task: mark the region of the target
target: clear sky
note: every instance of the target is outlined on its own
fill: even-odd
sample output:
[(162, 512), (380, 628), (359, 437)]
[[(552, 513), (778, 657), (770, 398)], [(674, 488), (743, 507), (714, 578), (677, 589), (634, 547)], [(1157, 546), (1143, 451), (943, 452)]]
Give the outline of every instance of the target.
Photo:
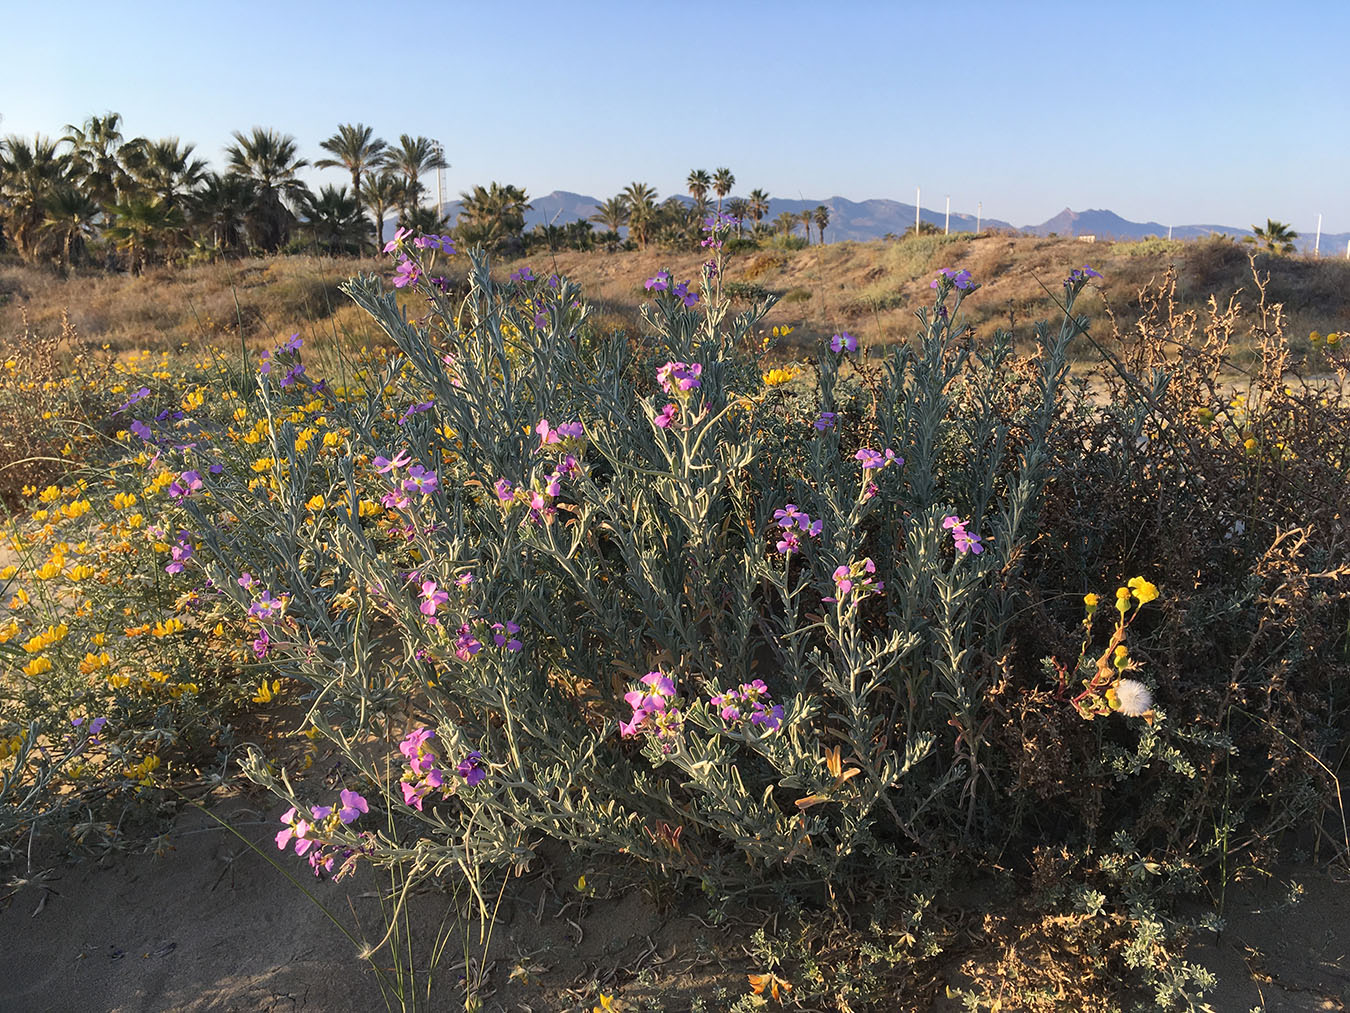
[(308, 159), (339, 122), (365, 122), (387, 138), (420, 133), (444, 142), (450, 193), (494, 180), (522, 185), (535, 196), (559, 188), (607, 198), (634, 180), (653, 184), (662, 196), (681, 191), (690, 168), (731, 167), (740, 194), (759, 186), (780, 197), (911, 200), (920, 185), (925, 207), (972, 212), (1022, 225), (1038, 223), (1064, 209), (1109, 208), (1132, 220), (1243, 226), (1274, 217), (1310, 234), (1321, 211), (1326, 232), (1350, 232), (1350, 59), (1350, 4), (1344, 0), (1007, 2), (624, 2), (280, 2), (0, 0), (0, 132), (61, 134), (64, 124), (113, 109), (123, 114), (128, 135), (181, 136), (219, 167), (232, 130), (267, 125), (295, 135)]

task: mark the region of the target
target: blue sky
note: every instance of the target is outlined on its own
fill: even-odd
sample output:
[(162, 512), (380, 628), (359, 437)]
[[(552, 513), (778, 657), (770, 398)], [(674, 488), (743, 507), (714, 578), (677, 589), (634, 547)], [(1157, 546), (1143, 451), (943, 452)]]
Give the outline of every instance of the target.
[(0, 132), (60, 134), (63, 125), (109, 109), (123, 113), (128, 133), (189, 139), (218, 167), (232, 130), (262, 125), (292, 133), (309, 159), (339, 122), (365, 122), (387, 138), (405, 132), (439, 138), (448, 152), (450, 193), (496, 179), (541, 194), (557, 188), (608, 197), (635, 179), (677, 193), (691, 168), (730, 166), (741, 194), (758, 185), (778, 197), (912, 198), (920, 185), (925, 207), (975, 212), (1026, 226), (1064, 209), (1110, 208), (1130, 219), (1243, 226), (1272, 216), (1310, 233), (1321, 211), (1326, 232), (1350, 231), (1350, 189), (1344, 185), (1350, 145), (1350, 94), (1343, 45), (1350, 36), (1350, 4), (1229, 2), (1005, 3), (738, 2), (450, 3), (110, 3), (0, 1), (7, 41), (0, 65)]

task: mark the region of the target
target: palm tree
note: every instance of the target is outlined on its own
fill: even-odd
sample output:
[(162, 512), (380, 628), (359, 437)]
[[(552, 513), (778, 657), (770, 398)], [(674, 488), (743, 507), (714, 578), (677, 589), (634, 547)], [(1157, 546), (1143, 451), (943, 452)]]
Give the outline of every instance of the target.
[(814, 218), (812, 209), (803, 209), (798, 216), (803, 225), (807, 243), (810, 243), (811, 228)]
[(351, 193), (359, 197), (362, 192), (362, 177), (367, 170), (379, 163), (382, 155), (388, 146), (384, 140), (373, 136), (373, 128), (359, 124), (340, 124), (336, 133), (320, 143), (320, 147), (332, 154), (334, 158), (323, 158), (315, 162), (316, 168), (346, 168), (351, 174)]
[(734, 198), (727, 202), (727, 213), (736, 219), (736, 229), (738, 238), (743, 236), (743, 223), (749, 212), (749, 201), (743, 198)]
[(620, 193), (627, 207), (630, 236), (637, 244), (640, 249), (645, 248), (652, 221), (656, 213), (656, 203), (657, 191), (646, 183), (633, 182)]
[(597, 213), (590, 217), (590, 221), (606, 226), (611, 231), (618, 232), (628, 221), (629, 211), (627, 203), (622, 196), (613, 196), (600, 205), (595, 205)]
[(125, 158), (131, 149), (123, 140), (120, 114), (109, 112), (103, 117), (91, 116), (79, 127), (67, 123), (62, 141), (69, 145), (73, 178), (83, 190), (101, 204), (110, 205), (117, 202), (119, 195), (127, 191), (132, 182), (125, 166)]
[(722, 207), (722, 200), (731, 190), (735, 183), (735, 178), (730, 169), (723, 167), (715, 170), (713, 182), (713, 188), (718, 200), (717, 209), (720, 215)]
[(791, 236), (799, 220), (795, 214), (787, 211), (782, 211), (777, 217), (775, 221), (775, 226), (777, 230), (782, 231), (785, 236)]
[(825, 244), (824, 233), (826, 228), (829, 224), (831, 215), (830, 208), (822, 204), (817, 207), (814, 212), (814, 220), (819, 232), (821, 245)]
[(488, 247), (519, 246), (524, 226), (524, 212), (531, 208), (526, 191), (513, 185), (503, 185), (494, 181), (486, 188), (478, 184), (471, 192), (460, 193), (462, 208), (457, 229), (465, 242), (481, 244)]
[(123, 147), (129, 172), (132, 178), (152, 196), (168, 206), (179, 207), (187, 196), (199, 185), (207, 170), (205, 161), (190, 157), (195, 147), (191, 144), (181, 145), (176, 136), (155, 141), (138, 138)]
[(175, 244), (184, 227), (183, 215), (179, 209), (151, 199), (136, 199), (110, 208), (114, 218), (105, 231), (106, 236), (121, 250), (126, 253), (128, 268), (138, 275), (142, 269), (163, 246)]
[(246, 251), (245, 234), (249, 212), (256, 200), (255, 183), (251, 178), (233, 173), (222, 175), (212, 172), (206, 174), (190, 202), (190, 219), (197, 229), (210, 232), (212, 247), (227, 255), (241, 253)]
[(336, 188), (330, 185), (321, 188), (319, 194), (308, 197), (303, 208), (307, 230), (316, 242), (331, 254), (348, 253), (357, 255), (365, 244), (369, 232), (359, 199), (344, 186)]
[(1286, 224), (1268, 218), (1265, 228), (1252, 225), (1253, 236), (1245, 237), (1243, 241), (1250, 244), (1261, 245), (1270, 252), (1278, 254), (1288, 254), (1294, 252), (1295, 248), (1294, 240), (1298, 238), (1298, 233)]
[(420, 178), (426, 172), (450, 167), (438, 143), (425, 137), (402, 134), (397, 146), (388, 146), (383, 155), (383, 164), (403, 176), (405, 186), (399, 208), (404, 216), (420, 203), (423, 190)]
[(361, 180), (360, 196), (370, 210), (375, 221), (377, 237), (377, 247), (382, 248), (384, 244), (383, 235), (383, 220), (388, 209), (397, 205), (402, 198), (404, 183), (392, 170), (385, 168), (378, 172), (370, 171), (365, 172)]
[(54, 190), (44, 202), (44, 217), (39, 233), (42, 238), (55, 244), (60, 250), (58, 261), (62, 274), (67, 273), (73, 260), (83, 251), (86, 239), (92, 237), (103, 214), (103, 207), (91, 193), (71, 186), (63, 186)]
[(770, 197), (765, 190), (756, 188), (750, 192), (748, 200), (748, 213), (757, 226), (768, 212), (770, 207)]
[(57, 142), (37, 134), (31, 142), (22, 137), (11, 135), (0, 142), (0, 214), (20, 256), (29, 261), (39, 256), (41, 239), (39, 233), (46, 216), (45, 202), (54, 190), (68, 183), (71, 169), (70, 160), (57, 152)]
[(294, 218), (292, 211), (283, 202), (283, 198), (296, 207), (309, 195), (308, 189), (297, 177), (298, 170), (310, 163), (298, 157), (295, 139), (291, 135), (281, 134), (273, 130), (255, 127), (249, 136), (234, 131), (236, 143), (227, 149), (230, 169), (255, 181), (255, 200), (248, 220), (248, 232), (255, 245), (269, 251), (279, 250), (289, 237)]
[(708, 172), (702, 169), (691, 170), (687, 180), (687, 188), (697, 204), (706, 201), (708, 191), (712, 185), (712, 180)]

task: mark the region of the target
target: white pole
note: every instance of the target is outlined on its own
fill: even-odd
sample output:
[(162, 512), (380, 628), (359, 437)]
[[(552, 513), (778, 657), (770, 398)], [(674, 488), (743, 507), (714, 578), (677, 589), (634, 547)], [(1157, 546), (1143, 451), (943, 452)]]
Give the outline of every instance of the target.
[(944, 223), (944, 235), (949, 234), (950, 216), (950, 195), (946, 195), (946, 207)]
[(1170, 242), (1173, 237), (1173, 226), (1169, 224), (1168, 229), (1168, 235), (1167, 237)]
[(920, 188), (916, 186), (916, 212), (915, 233), (917, 237), (920, 230)]
[[(438, 220), (443, 211), (444, 204), (443, 197), (443, 184), (444, 170), (438, 167), (437, 172), (437, 212)], [(443, 149), (440, 142), (436, 142), (436, 152), (439, 158), (443, 161)]]
[(1350, 240), (1347, 241), (1346, 259), (1350, 260)]
[(1314, 253), (1315, 257), (1319, 256), (1320, 244), (1320, 236), (1322, 225), (1322, 215), (1320, 212), (1318, 216)]
[(980, 234), (980, 226), (982, 215), (982, 202), (977, 202), (977, 221), (976, 234)]

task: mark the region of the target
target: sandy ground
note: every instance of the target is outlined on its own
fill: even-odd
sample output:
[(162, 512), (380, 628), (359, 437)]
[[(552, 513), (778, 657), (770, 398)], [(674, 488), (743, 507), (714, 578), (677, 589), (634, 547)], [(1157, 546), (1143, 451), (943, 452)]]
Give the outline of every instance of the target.
[[(232, 1011), (362, 1013), (386, 1008), (375, 977), (354, 944), (265, 858), (196, 810), (179, 818), (172, 850), (164, 855), (119, 856), (105, 868), (88, 861), (11, 891), (0, 912), (0, 1011), (7, 1013), (86, 1011)], [(477, 921), (449, 921), (450, 938), (436, 984), (432, 1010), (463, 1009), (465, 958), (484, 970), (483, 1011), (591, 1010), (597, 984), (613, 992), (669, 995), (676, 1010), (718, 977), (739, 993), (744, 977), (709, 966), (708, 958), (686, 953), (701, 926), (679, 912), (658, 910), (637, 892), (584, 902), (574, 889), (551, 882), (545, 869), (511, 882), (485, 955)], [(384, 930), (372, 879), (358, 876), (341, 884), (314, 881), (303, 862), (287, 854), (285, 865), (348, 926), (365, 925), (365, 939), (376, 939)], [(218, 810), (270, 855), (281, 857), (270, 841), (279, 824), (242, 802)], [(411, 906), (413, 931), (423, 939), (433, 939), (451, 906), (444, 893), (417, 896)]]
[[(260, 854), (221, 829), (201, 811), (188, 810), (180, 818), (167, 854), (117, 857), (105, 867), (87, 861), (0, 894), (0, 1012), (87, 1011), (250, 1011), (354, 1013), (386, 1008), (374, 975), (345, 936)], [(691, 911), (659, 910), (637, 890), (607, 894), (603, 877), (594, 877), (601, 898), (584, 901), (569, 884), (555, 882), (553, 868), (539, 868), (510, 884), (488, 948), (480, 945), (477, 923), (450, 922), (451, 937), (430, 1010), (462, 1010), (465, 957), (484, 970), (483, 1011), (591, 1011), (597, 986), (633, 1004), (642, 997), (658, 998), (668, 1012), (682, 1010), (699, 994), (713, 1011), (731, 1003), (710, 998), (720, 984), (734, 997), (745, 994), (744, 962), (715, 957)], [(1232, 888), (1224, 935), (1201, 940), (1190, 956), (1218, 973), (1222, 987), (1207, 999), (1214, 1013), (1336, 1011), (1350, 1006), (1350, 877), (1308, 867), (1290, 867), (1272, 879)], [(304, 864), (286, 855), (288, 867), (349, 926), (361, 922), (369, 932), (383, 931), (371, 880), (358, 877), (343, 884), (312, 881)], [(271, 857), (275, 818), (239, 798), (216, 808)], [(449, 907), (443, 893), (417, 896), (411, 915), (414, 931), (431, 939)], [(942, 999), (933, 1009), (958, 1011), (960, 1004)], [(1290, 904), (1293, 883), (1302, 887), (1298, 903)], [(950, 983), (963, 984), (955, 968)]]

